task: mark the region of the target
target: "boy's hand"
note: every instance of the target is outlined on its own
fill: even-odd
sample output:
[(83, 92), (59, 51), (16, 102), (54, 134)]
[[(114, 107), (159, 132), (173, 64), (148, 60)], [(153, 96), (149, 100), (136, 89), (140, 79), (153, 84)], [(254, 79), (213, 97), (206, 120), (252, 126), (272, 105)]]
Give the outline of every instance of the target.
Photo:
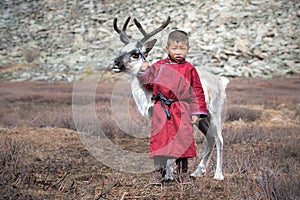
[(194, 124), (198, 124), (198, 123), (200, 119), (200, 117), (196, 115), (192, 115), (191, 119), (191, 123)]
[(139, 69), (142, 71), (144, 71), (150, 66), (148, 62), (144, 61), (142, 64), (141, 68)]
[(200, 120), (205, 118), (208, 116), (204, 114), (199, 114), (201, 115), (192, 115), (191, 120), (192, 124), (198, 124)]

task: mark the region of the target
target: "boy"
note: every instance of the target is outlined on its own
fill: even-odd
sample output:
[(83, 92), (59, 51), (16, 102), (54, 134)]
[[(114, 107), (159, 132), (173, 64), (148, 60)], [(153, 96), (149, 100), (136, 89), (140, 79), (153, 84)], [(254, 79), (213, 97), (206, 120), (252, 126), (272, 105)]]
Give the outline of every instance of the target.
[(196, 157), (196, 150), (193, 132), (193, 124), (198, 122), (200, 117), (206, 117), (208, 113), (207, 111), (203, 89), (197, 72), (194, 66), (185, 60), (189, 49), (189, 41), (187, 33), (180, 30), (176, 30), (169, 33), (166, 49), (169, 57), (159, 60), (150, 67), (148, 63), (144, 62), (137, 77), (142, 85), (148, 89), (153, 90), (153, 94), (154, 106), (152, 114), (152, 118), (150, 142), (150, 158), (154, 158), (155, 171), (151, 182), (154, 183), (160, 182), (163, 178), (167, 159), (175, 158), (179, 174), (179, 181), (182, 183), (190, 182), (188, 171), (188, 158)]

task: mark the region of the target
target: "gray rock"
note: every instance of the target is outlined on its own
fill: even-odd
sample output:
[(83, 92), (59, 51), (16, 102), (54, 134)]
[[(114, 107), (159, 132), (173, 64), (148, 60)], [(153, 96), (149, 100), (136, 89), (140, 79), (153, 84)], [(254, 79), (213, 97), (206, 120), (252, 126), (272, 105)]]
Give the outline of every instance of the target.
[[(161, 33), (157, 35), (158, 41), (148, 58), (153, 60), (166, 56), (164, 48), (167, 34), (171, 29), (178, 28), (185, 30), (190, 36), (191, 50), (188, 58), (195, 65), (207, 68), (214, 73), (229, 76), (239, 76), (270, 77), (274, 75), (284, 75), (294, 73), (299, 73), (300, 53), (299, 47), (300, 41), (299, 2), (282, 0), (220, 1), (212, 3), (207, 1), (195, 2), (186, 0), (176, 1), (156, 1), (136, 0), (134, 4), (130, 1), (123, 1), (121, 7), (118, 1), (94, 1), (90, 0), (76, 1), (72, 0), (60, 1), (41, 1), (2, 0), (0, 11), (0, 65), (6, 66), (25, 63), (32, 63), (39, 66), (38, 69), (29, 69), (7, 73), (1, 73), (0, 79), (11, 80), (21, 80), (26, 79), (44, 81), (75, 81), (74, 72), (78, 78), (82, 78), (87, 66), (94, 71), (106, 68), (112, 60), (119, 52), (123, 45), (119, 40), (119, 36), (113, 30), (112, 23), (114, 18), (118, 17), (120, 26), (128, 16), (136, 17), (144, 26), (147, 31), (151, 31), (162, 23), (170, 15), (172, 19), (171, 24)], [(131, 22), (126, 33), (134, 38), (139, 38), (143, 36)]]

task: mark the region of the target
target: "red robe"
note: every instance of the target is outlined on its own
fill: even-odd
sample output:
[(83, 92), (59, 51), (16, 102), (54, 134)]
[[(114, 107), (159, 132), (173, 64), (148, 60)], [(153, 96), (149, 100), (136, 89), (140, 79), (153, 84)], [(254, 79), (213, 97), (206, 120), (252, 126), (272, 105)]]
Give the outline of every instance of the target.
[(200, 79), (194, 66), (185, 60), (181, 63), (171, 63), (168, 57), (155, 63), (144, 72), (138, 75), (139, 82), (148, 89), (152, 89), (154, 97), (159, 91), (166, 98), (176, 100), (169, 106), (165, 105), (170, 112), (171, 116), (168, 120), (166, 113), (159, 100), (155, 100), (152, 116), (150, 143), (150, 158), (157, 156), (166, 156), (176, 158), (187, 158), (196, 156), (196, 150), (193, 132), (193, 126), (191, 122), (191, 115), (200, 114), (207, 114), (207, 111), (204, 94)]

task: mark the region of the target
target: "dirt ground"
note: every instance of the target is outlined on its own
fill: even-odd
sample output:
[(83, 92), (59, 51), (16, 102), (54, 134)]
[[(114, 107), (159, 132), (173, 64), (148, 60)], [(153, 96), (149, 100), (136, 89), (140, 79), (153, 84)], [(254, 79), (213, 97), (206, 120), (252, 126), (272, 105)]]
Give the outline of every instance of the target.
[[(196, 179), (191, 184), (183, 185), (176, 181), (159, 185), (147, 185), (152, 173), (133, 174), (115, 170), (99, 162), (88, 150), (81, 140), (72, 119), (72, 101), (73, 83), (15, 82), (0, 82), (0, 195), (1, 199), (300, 199), (300, 119), (300, 76), (295, 75), (288, 77), (276, 77), (271, 79), (249, 78), (231, 78), (227, 90), (227, 114), (223, 132), (224, 140), (224, 151), (223, 172), (226, 180), (218, 181), (213, 179), (215, 167), (215, 152), (208, 167), (206, 175)], [(105, 124), (110, 140), (122, 148), (139, 152), (148, 152), (148, 138), (137, 138), (126, 136), (112, 121), (106, 120)], [(115, 87), (114, 83), (101, 83), (101, 94), (97, 93), (95, 97), (98, 117), (110, 114), (109, 108), (111, 91)], [(199, 162), (199, 158), (189, 160), (191, 173)], [(201, 133), (197, 135), (197, 143), (200, 152), (203, 138)]]

